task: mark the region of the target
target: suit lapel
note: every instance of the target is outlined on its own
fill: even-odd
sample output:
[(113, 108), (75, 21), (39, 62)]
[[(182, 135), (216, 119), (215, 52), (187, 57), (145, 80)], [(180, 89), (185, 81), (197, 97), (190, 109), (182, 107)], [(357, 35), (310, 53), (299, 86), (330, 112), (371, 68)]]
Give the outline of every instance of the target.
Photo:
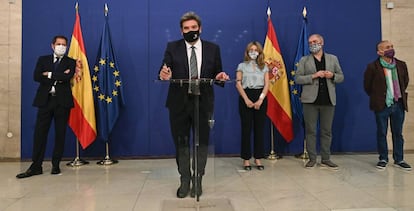
[(205, 68), (205, 62), (203, 61), (207, 61), (206, 56), (207, 58), (208, 54), (207, 56), (208, 52), (207, 48), (206, 43), (202, 42), (201, 38), (200, 40), (202, 47), (202, 58), (201, 63), (200, 78), (205, 77), (207, 77), (203, 75), (203, 71)]
[(327, 70), (331, 70), (329, 71), (334, 72), (333, 68), (332, 59), (331, 61), (330, 56), (325, 53), (325, 69)]
[(310, 64), (310, 68), (308, 68), (314, 72), (317, 72), (315, 63), (315, 59), (313, 55), (311, 53), (308, 58), (309, 58), (308, 63), (309, 66)]
[(184, 65), (184, 70), (180, 70), (183, 71), (185, 71), (184, 75), (188, 78), (189, 77), (188, 73), (189, 75), (189, 67), (188, 62), (189, 64), (188, 58), (186, 45), (184, 40), (183, 39), (181, 43), (180, 41), (180, 50), (183, 51), (185, 56), (182, 57), (182, 62)]

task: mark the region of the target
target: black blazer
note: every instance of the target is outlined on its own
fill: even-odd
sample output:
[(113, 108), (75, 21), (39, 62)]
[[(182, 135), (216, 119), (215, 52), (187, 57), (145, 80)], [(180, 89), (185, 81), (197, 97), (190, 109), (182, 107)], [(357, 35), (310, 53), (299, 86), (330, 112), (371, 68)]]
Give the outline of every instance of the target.
[[(165, 51), (163, 63), (170, 67), (172, 72), (172, 79), (189, 79), (189, 72), (188, 57), (185, 42), (182, 38), (181, 40), (169, 42)], [(202, 41), (202, 60), (200, 78), (215, 79), (216, 75), (222, 71), (222, 65), (219, 45), (206, 41)], [(188, 84), (183, 85), (171, 83), (169, 89), (166, 104), (166, 108), (173, 109), (176, 111), (181, 111), (190, 97), (188, 94)], [(200, 112), (212, 112), (214, 105), (214, 92), (213, 87), (209, 84), (202, 84), (200, 87)]]
[[(48, 100), (49, 96), (49, 92), (52, 86), (56, 81), (55, 89), (56, 97), (58, 104), (64, 107), (71, 108), (74, 106), (72, 93), (70, 81), (73, 76), (75, 72), (76, 61), (66, 56), (62, 58), (56, 70), (53, 72), (53, 55), (47, 55), (39, 57), (34, 72), (34, 81), (39, 82), (39, 86), (37, 90), (36, 95), (33, 102), (33, 106), (38, 107), (42, 107), (47, 105)], [(43, 72), (52, 72), (51, 79), (43, 75)], [(63, 72), (68, 69), (71, 71), (68, 74)]]

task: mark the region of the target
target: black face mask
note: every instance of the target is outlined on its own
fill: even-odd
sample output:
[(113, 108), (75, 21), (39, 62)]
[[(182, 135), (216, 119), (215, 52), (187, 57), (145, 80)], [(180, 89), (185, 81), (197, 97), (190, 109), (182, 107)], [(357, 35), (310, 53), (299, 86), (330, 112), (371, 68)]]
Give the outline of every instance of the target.
[(199, 37), (199, 31), (190, 31), (186, 33), (183, 33), (183, 36), (186, 41), (191, 43), (192, 42), (196, 41)]

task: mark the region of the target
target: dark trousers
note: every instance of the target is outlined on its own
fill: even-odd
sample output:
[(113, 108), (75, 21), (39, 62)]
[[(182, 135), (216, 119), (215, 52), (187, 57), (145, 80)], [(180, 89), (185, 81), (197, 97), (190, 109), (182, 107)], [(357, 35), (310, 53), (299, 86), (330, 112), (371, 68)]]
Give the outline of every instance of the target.
[(67, 108), (57, 105), (56, 97), (50, 96), (47, 105), (44, 107), (38, 108), (36, 123), (35, 127), (32, 160), (33, 162), (30, 168), (36, 170), (41, 169), (46, 149), (48, 134), (51, 124), (52, 119), (54, 120), (55, 128), (55, 140), (53, 153), (52, 158), (52, 166), (58, 166), (62, 158), (64, 147), (65, 137), (69, 114), (70, 112), (70, 108)]
[[(241, 145), (241, 159), (247, 160), (252, 157), (251, 146), (251, 135), (252, 129), (254, 134), (254, 151), (253, 158), (258, 159), (264, 158), (264, 124), (266, 115), (267, 105), (267, 99), (265, 98), (259, 110), (252, 108), (248, 108), (243, 99), (239, 96), (239, 112), (241, 120), (241, 138), (242, 136)], [(259, 97), (262, 92), (262, 89), (245, 89), (245, 91), (250, 100), (254, 102), (258, 100)]]
[[(190, 161), (190, 134), (192, 130), (194, 138), (194, 99), (191, 99), (186, 103), (185, 108), (181, 111), (176, 111), (173, 109), (169, 110), (170, 123), (171, 131), (173, 138), (176, 150), (176, 162), (178, 167), (178, 171), (181, 176), (181, 181), (189, 181), (192, 176), (190, 166), (191, 162)], [(199, 115), (199, 142), (197, 162), (198, 176), (203, 176), (205, 173), (205, 168), (207, 160), (209, 139), (210, 128), (209, 127), (208, 121), (211, 117), (208, 112), (200, 110)], [(195, 167), (195, 163), (193, 162), (192, 167), (194, 172)], [(193, 152), (193, 160), (195, 160)]]

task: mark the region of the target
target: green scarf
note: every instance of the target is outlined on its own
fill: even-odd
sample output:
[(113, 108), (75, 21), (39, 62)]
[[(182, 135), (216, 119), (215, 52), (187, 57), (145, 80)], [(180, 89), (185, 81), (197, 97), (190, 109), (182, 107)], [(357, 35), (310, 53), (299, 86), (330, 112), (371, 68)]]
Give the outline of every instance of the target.
[[(381, 66), (385, 68), (384, 70), (384, 74), (386, 79), (387, 90), (386, 97), (386, 104), (388, 108), (390, 106), (401, 97), (401, 95), (398, 78), (396, 64), (394, 58), (391, 63), (386, 62), (384, 59), (380, 58), (380, 62)], [(385, 69), (387, 69), (391, 70), (391, 79), (390, 81), (390, 76)], [(392, 87), (393, 89), (390, 88)], [(391, 91), (393, 90), (394, 92)]]

